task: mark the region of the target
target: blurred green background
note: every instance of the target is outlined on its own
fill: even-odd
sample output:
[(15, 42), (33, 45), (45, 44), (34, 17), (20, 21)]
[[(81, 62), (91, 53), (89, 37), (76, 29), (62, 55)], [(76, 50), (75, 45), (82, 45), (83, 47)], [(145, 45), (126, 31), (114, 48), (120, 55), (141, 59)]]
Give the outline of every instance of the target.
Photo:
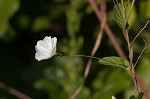
[[(35, 58), (35, 46), (37, 41), (42, 39), (46, 36), (58, 37), (57, 49), (64, 52), (72, 54), (79, 54), (90, 55), (99, 31), (100, 24), (94, 12), (89, 3), (85, 0), (0, 0), (0, 81), (31, 97), (34, 99), (65, 99), (69, 98), (80, 84), (82, 79), (86, 63), (88, 59), (80, 57), (52, 57), (51, 59), (45, 60), (38, 62)], [(93, 60), (92, 67), (89, 75), (85, 83), (84, 87), (77, 97), (77, 99), (111, 99), (111, 96), (114, 95), (119, 99), (128, 99), (129, 96), (135, 92), (132, 80), (127, 72), (123, 70), (113, 67), (105, 66), (98, 64), (98, 60)], [(148, 25), (134, 44), (134, 50), (135, 54), (134, 61), (135, 61), (144, 46), (142, 39), (145, 39), (148, 43), (147, 48), (141, 58), (136, 69), (141, 75), (149, 88), (150, 86), (150, 65), (150, 25)], [(129, 21), (130, 27), (130, 34), (131, 39), (139, 32), (150, 18), (150, 1), (146, 0), (136, 0), (133, 12)], [(114, 34), (121, 46), (124, 51), (128, 55), (127, 45), (123, 36), (120, 29), (114, 21), (112, 7), (113, 9), (113, 4), (112, 0), (107, 0), (107, 22), (111, 28)], [(104, 34), (102, 39), (102, 43), (98, 51), (95, 56), (99, 57), (112, 56), (118, 56), (115, 50), (106, 34)], [(0, 99), (18, 99), (6, 91), (7, 90), (0, 89)], [(100, 5), (98, 1), (98, 5)]]

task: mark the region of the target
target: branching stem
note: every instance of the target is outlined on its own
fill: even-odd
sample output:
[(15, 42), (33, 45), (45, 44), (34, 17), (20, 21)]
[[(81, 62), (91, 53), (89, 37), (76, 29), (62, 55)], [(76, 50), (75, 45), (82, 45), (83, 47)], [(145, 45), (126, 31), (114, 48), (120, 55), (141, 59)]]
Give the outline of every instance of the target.
[(126, 33), (122, 33), (125, 34), (125, 38), (127, 42), (129, 53), (129, 62), (131, 67), (130, 70), (134, 83), (138, 94), (140, 93), (138, 85), (137, 79), (135, 75), (135, 69), (133, 63), (133, 49), (130, 43), (130, 41), (128, 33), (128, 29), (126, 29), (122, 31)]
[(131, 47), (132, 45), (137, 38), (140, 34), (146, 27), (150, 21), (149, 19), (145, 25), (135, 37), (131, 43)]
[(145, 45), (142, 51), (141, 50), (141, 54), (139, 55), (137, 60), (135, 64), (134, 65), (134, 69), (137, 64), (144, 51), (146, 49), (147, 43), (143, 38), (143, 40), (145, 43)]

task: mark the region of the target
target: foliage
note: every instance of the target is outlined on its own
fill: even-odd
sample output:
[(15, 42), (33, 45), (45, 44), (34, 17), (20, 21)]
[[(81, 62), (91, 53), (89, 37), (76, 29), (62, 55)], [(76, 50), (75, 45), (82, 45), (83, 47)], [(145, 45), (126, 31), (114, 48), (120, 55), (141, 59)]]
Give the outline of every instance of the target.
[[(1, 44), (0, 53), (1, 54), (0, 61), (0, 81), (1, 81), (21, 92), (33, 98), (38, 99), (65, 99), (69, 98), (80, 84), (83, 78), (83, 74), (84, 70), (87, 60), (87, 58), (65, 56), (63, 57), (53, 57), (50, 59), (39, 62), (34, 58), (35, 52), (35, 48), (36, 42), (46, 36), (54, 36), (58, 38), (58, 44), (57, 49), (66, 53), (71, 54), (80, 54), (89, 55), (92, 49), (94, 43), (96, 39), (98, 31), (97, 31), (100, 24), (93, 10), (89, 4), (84, 0), (16, 0), (0, 0), (0, 46)], [(133, 85), (132, 81), (127, 72), (121, 69), (109, 66), (103, 66), (106, 65), (112, 65), (112, 61), (118, 64), (117, 66), (122, 67), (120, 68), (128, 69), (129, 63), (125, 60), (121, 58), (117, 57), (106, 57), (107, 56), (116, 56), (117, 54), (106, 35), (104, 34), (102, 42), (100, 47), (96, 55), (98, 57), (104, 57), (99, 62), (99, 64), (97, 60), (93, 60), (92, 67), (89, 75), (85, 82), (85, 85), (77, 97), (77, 99), (110, 99), (114, 95), (118, 99), (128, 99), (133, 93), (127, 94), (132, 87), (133, 90)], [(131, 39), (138, 33), (145, 24), (150, 17), (149, 6), (148, 0), (145, 1), (136, 1), (136, 3), (131, 14), (132, 18), (128, 21), (130, 29), (130, 34)], [(135, 56), (139, 55), (141, 50), (142, 42), (140, 42), (143, 37), (148, 43), (147, 49), (144, 53), (139, 62), (136, 69), (142, 76), (144, 80), (149, 87), (150, 79), (146, 79), (150, 77), (149, 67), (150, 49), (149, 41), (150, 39), (149, 33), (150, 29), (148, 25), (147, 27), (139, 37), (137, 41), (133, 46), (133, 49), (135, 49)], [(107, 15), (108, 24), (111, 28), (115, 36), (121, 45), (127, 56), (127, 49), (126, 42), (120, 32), (122, 30), (116, 25), (119, 24), (122, 28), (122, 22), (120, 22), (120, 12), (116, 11), (114, 15), (112, 5), (113, 1), (107, 0)], [(9, 93), (5, 90), (0, 89), (0, 98), (5, 99), (16, 99), (16, 97)], [(117, 16), (116, 20), (117, 24), (115, 24), (112, 16)], [(104, 61), (111, 58), (111, 62)], [(115, 10), (118, 10), (117, 7), (114, 7)], [(136, 99), (138, 97), (132, 96)], [(134, 62), (137, 59), (133, 59)], [(142, 94), (138, 96), (142, 96)]]
[(125, 27), (122, 25), (124, 25), (123, 14), (123, 12), (119, 9), (122, 9), (121, 6), (120, 2), (119, 4), (114, 5), (113, 9), (114, 11), (114, 18), (117, 24), (118, 24), (120, 28), (121, 28)]
[(130, 66), (128, 61), (120, 57), (112, 56), (108, 56), (110, 57), (105, 57), (99, 60), (99, 63), (102, 64), (107, 65), (114, 66), (127, 70), (131, 67)]
[(137, 97), (133, 95), (129, 97), (131, 98), (129, 99), (142, 99), (144, 94), (143, 92), (140, 92)]

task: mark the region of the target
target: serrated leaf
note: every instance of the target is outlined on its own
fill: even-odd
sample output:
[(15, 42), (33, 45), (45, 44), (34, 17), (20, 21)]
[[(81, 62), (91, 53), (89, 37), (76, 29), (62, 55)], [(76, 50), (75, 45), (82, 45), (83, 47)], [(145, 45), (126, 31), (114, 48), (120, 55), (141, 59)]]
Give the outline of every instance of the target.
[(120, 57), (112, 56), (108, 57), (105, 57), (99, 60), (99, 63), (105, 65), (115, 66), (121, 68), (126, 69), (124, 70), (128, 70), (130, 67), (129, 62), (126, 60)]
[(125, 24), (123, 20), (123, 15), (121, 11), (121, 4), (119, 3), (117, 4), (115, 4), (113, 8), (114, 18), (115, 22), (117, 23), (120, 28), (123, 28), (124, 24)]
[(141, 91), (138, 95), (138, 99), (142, 99), (142, 98), (144, 95), (143, 91), (142, 93)]

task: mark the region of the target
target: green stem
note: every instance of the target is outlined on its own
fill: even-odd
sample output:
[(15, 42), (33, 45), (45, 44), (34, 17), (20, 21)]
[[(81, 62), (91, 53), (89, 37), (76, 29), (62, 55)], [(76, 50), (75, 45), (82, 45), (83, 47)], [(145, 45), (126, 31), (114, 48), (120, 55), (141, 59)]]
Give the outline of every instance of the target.
[(81, 57), (91, 58), (100, 60), (101, 58), (91, 56), (83, 55), (68, 55), (68, 56)]
[(58, 56), (62, 56), (60, 57), (64, 56), (68, 56), (79, 57), (83, 57), (96, 59), (100, 60), (101, 58), (96, 57), (92, 56), (82, 55), (75, 55), (67, 54), (63, 52), (59, 51), (57, 51), (55, 55)]

